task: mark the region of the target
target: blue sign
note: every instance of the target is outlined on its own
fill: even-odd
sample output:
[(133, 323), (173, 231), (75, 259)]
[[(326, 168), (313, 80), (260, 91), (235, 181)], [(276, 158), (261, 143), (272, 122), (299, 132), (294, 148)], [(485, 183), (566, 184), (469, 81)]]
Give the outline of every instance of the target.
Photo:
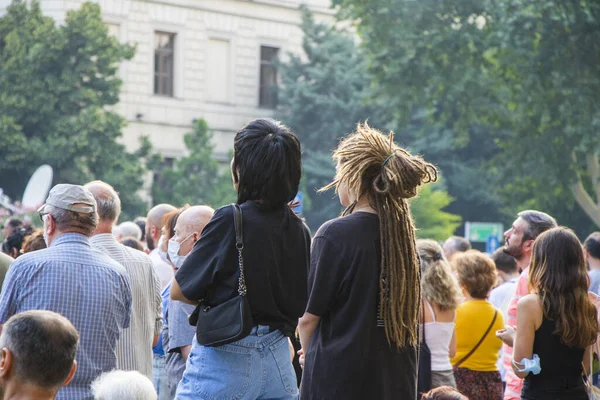
[(490, 254), (497, 250), (499, 246), (499, 242), (498, 237), (494, 235), (490, 235), (487, 239), (486, 244), (486, 252)]
[(295, 203), (297, 202), (298, 204), (293, 210), (297, 215), (302, 216), (303, 210), (303, 196), (302, 192), (298, 192), (296, 196), (293, 201)]

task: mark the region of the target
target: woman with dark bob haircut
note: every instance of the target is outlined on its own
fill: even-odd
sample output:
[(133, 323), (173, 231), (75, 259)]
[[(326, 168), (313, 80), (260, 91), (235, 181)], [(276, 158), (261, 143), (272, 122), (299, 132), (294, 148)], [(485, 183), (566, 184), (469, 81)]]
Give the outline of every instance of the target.
[[(195, 339), (188, 358), (184, 375), (177, 389), (176, 399), (220, 398), (225, 399), (296, 399), (298, 395), (296, 376), (290, 359), (289, 342), (305, 309), (307, 301), (307, 276), (309, 264), (310, 234), (305, 225), (288, 206), (297, 194), (301, 173), (301, 152), (299, 140), (291, 130), (273, 119), (256, 119), (236, 133), (234, 144), (234, 156), (231, 164), (233, 183), (238, 195), (237, 204), (241, 207), (243, 223), (242, 233), (244, 242), (243, 255), (246, 290), (254, 327), (249, 335), (235, 342), (215, 347), (202, 346)], [(238, 296), (239, 271), (233, 211), (231, 206), (225, 206), (217, 210), (173, 280), (170, 294), (172, 299), (196, 304), (203, 299), (203, 305), (214, 307)]]

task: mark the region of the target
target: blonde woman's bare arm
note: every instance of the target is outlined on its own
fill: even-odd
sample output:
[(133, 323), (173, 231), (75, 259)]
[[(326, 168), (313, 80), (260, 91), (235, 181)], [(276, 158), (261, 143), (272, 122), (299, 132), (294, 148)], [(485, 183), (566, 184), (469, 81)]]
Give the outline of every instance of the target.
[(456, 336), (456, 329), (454, 329), (452, 337), (450, 342), (449, 351), (449, 356), (450, 358), (454, 358), (456, 354), (457, 347)]

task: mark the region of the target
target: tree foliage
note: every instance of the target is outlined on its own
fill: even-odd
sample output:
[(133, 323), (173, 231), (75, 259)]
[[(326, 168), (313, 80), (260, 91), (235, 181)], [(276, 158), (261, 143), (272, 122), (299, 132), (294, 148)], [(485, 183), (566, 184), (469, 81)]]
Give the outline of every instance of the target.
[(203, 204), (218, 207), (236, 201), (236, 196), (232, 184), (231, 174), (228, 168), (223, 168), (213, 156), (214, 145), (211, 143), (213, 135), (204, 119), (199, 119), (194, 122), (193, 130), (184, 136), (184, 140), (188, 155), (175, 160), (172, 166), (157, 168), (159, 176), (152, 188), (154, 203), (168, 203), (178, 205), (188, 204), (193, 205)]
[(454, 200), (444, 189), (443, 182), (439, 181), (435, 183), (426, 185), (421, 188), (418, 197), (410, 201), (410, 206), (415, 225), (417, 228), (417, 236), (420, 238), (432, 239), (442, 241), (453, 235), (455, 231), (462, 223), (462, 219), (460, 216), (444, 211)]
[[(341, 138), (354, 130), (357, 123), (368, 119), (371, 125), (389, 128), (388, 107), (372, 98), (371, 83), (372, 77), (368, 71), (365, 57), (352, 34), (315, 21), (309, 12), (304, 10), (303, 21), (304, 40), (303, 44), (304, 56), (290, 55), (289, 60), (281, 65), (282, 83), (279, 94), (280, 105), (277, 117), (297, 133), (303, 144), (305, 185), (312, 204), (305, 212), (308, 224), (315, 229), (326, 220), (336, 217), (341, 210), (338, 199), (330, 192), (317, 193), (318, 189), (330, 182), (335, 174), (331, 153)], [(460, 217), (441, 211), (453, 201), (440, 185), (435, 188), (424, 189), (418, 199), (413, 202), (417, 222), (423, 233), (439, 239), (444, 235), (450, 236), (460, 222)]]
[(600, 124), (600, 111), (597, 106), (600, 97), (600, 3), (581, 0), (558, 1), (546, 0), (453, 0), (441, 2), (430, 0), (413, 1), (391, 0), (333, 0), (340, 8), (342, 17), (356, 20), (371, 72), (376, 79), (375, 94), (389, 102), (395, 111), (395, 119), (400, 126), (410, 126), (416, 112), (424, 113), (428, 119), (418, 137), (427, 138), (433, 126), (449, 140), (453, 148), (462, 149), (471, 144), (481, 146), (476, 134), (483, 131), (497, 148), (479, 164), (482, 173), (490, 173), (507, 208), (512, 208), (527, 204), (564, 216), (563, 222), (573, 222), (571, 206), (575, 201), (595, 225), (600, 225), (600, 180), (598, 128)]
[(303, 44), (304, 55), (289, 54), (289, 60), (280, 66), (282, 84), (278, 95), (279, 103), (277, 118), (281, 120), (298, 134), (303, 146), (304, 181), (308, 192), (304, 195), (310, 199), (310, 208), (304, 213), (310, 226), (315, 228), (325, 221), (339, 214), (340, 206), (330, 193), (317, 193), (318, 189), (330, 182), (335, 172), (335, 167), (331, 158), (331, 152), (337, 145), (339, 139), (353, 130), (357, 122), (365, 120), (374, 115), (374, 108), (364, 103), (369, 94), (368, 90), (369, 80), (365, 75), (366, 65), (361, 52), (349, 34), (316, 22), (308, 10), (304, 8), (302, 26), (304, 35)]
[(52, 18), (43, 17), (38, 0), (32, 1), (30, 6), (23, 0), (15, 0), (0, 21), (0, 135), (3, 145), (0, 149), (0, 185), (11, 197), (18, 197), (22, 192), (31, 173), (41, 164), (50, 164), (55, 170), (55, 182), (83, 183), (93, 179), (102, 179), (113, 185), (121, 194), (125, 216), (134, 216), (146, 207), (136, 193), (142, 186), (145, 168), (139, 157), (145, 157), (148, 147), (143, 146), (139, 152), (130, 155), (118, 141), (124, 122), (123, 118), (107, 107), (118, 103), (121, 82), (117, 74), (120, 62), (132, 58), (134, 47), (120, 44), (109, 35), (97, 4), (85, 3), (80, 10), (68, 11), (64, 25), (57, 26)]
[[(503, 84), (510, 88), (507, 108), (513, 111), (509, 114), (516, 140), (507, 141), (501, 145), (513, 159), (523, 160), (516, 172), (549, 188), (549, 193), (544, 193), (544, 202), (551, 207), (564, 207), (565, 199), (569, 204), (575, 202), (596, 225), (600, 225), (600, 110), (597, 105), (600, 100), (600, 3), (583, 1), (518, 1), (512, 0), (498, 10), (503, 35), (496, 46), (489, 49), (498, 65), (498, 74)], [(520, 7), (520, 11), (515, 13), (516, 7)]]

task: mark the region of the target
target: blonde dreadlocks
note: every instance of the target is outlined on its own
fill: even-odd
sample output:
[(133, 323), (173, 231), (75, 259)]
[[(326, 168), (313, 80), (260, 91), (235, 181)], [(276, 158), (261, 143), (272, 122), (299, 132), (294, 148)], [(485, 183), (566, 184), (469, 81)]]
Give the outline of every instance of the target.
[[(324, 191), (335, 187), (337, 193), (340, 184), (346, 184), (349, 190), (359, 198), (366, 195), (372, 208), (376, 210), (379, 217), (381, 249), (380, 306), (378, 319), (383, 319), (387, 340), (400, 348), (417, 345), (418, 314), (421, 297), (420, 272), (418, 255), (415, 242), (414, 227), (407, 199), (416, 196), (418, 186), (437, 180), (437, 169), (431, 164), (426, 162), (420, 157), (412, 155), (395, 144), (393, 133), (387, 136), (365, 124), (358, 124), (356, 131), (340, 142), (332, 157), (339, 162), (338, 171), (333, 182), (320, 190)], [(356, 205), (356, 201), (344, 211), (343, 216), (352, 213)]]

